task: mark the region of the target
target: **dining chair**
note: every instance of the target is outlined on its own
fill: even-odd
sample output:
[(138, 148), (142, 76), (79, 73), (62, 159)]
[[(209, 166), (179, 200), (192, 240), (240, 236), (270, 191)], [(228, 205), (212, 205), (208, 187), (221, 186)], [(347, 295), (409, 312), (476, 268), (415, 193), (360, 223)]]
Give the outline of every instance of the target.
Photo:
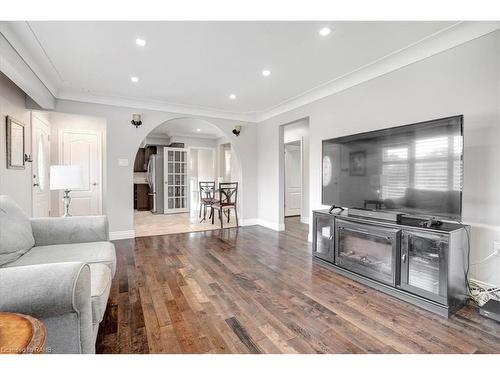
[[(231, 221), (230, 220), (230, 210), (234, 208), (236, 222), (236, 226), (239, 226), (238, 221), (237, 206), (238, 182), (231, 182), (227, 183), (219, 183), (218, 195), (218, 199), (211, 206), (212, 210), (218, 210), (219, 218), (221, 226), (221, 229), (223, 229), (224, 214), (227, 216), (227, 222)], [(212, 225), (214, 222), (214, 218), (215, 216), (212, 212)]]
[[(199, 222), (203, 222), (206, 218), (207, 207), (211, 209), (212, 205), (215, 201), (215, 181), (205, 181), (199, 182), (200, 208), (199, 216), (200, 218), (203, 209), (203, 219)], [(209, 219), (213, 216), (213, 210), (210, 210), (210, 214)]]

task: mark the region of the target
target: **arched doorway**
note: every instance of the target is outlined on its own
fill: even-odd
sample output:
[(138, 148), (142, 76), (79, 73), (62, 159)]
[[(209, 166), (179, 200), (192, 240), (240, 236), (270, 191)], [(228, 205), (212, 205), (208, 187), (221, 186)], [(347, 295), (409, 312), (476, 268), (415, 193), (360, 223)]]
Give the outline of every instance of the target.
[[(134, 229), (136, 237), (220, 229), (220, 219), (216, 213), (213, 218), (211, 208), (200, 201), (199, 182), (213, 182), (216, 187), (222, 182), (237, 182), (241, 188), (241, 167), (240, 160), (229, 139), (221, 129), (207, 120), (198, 118), (175, 118), (162, 123), (150, 131), (142, 141), (138, 149), (134, 164)], [(225, 213), (223, 225), (227, 228), (236, 226), (235, 213)], [(239, 194), (237, 203), (238, 213), (241, 205), (241, 194)], [(217, 199), (217, 190), (210, 196)]]

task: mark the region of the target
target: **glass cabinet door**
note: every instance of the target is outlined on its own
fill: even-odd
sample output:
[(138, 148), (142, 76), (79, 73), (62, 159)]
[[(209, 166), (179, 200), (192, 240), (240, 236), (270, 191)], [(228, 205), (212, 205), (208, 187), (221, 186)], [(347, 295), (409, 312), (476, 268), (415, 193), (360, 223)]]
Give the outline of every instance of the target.
[(418, 232), (404, 231), (403, 236), (401, 256), (401, 288), (429, 299), (442, 303), (446, 303), (447, 291), (447, 278), (446, 259), (448, 248), (448, 236), (439, 234)]
[(395, 286), (396, 278), (396, 261), (399, 233), (398, 229), (381, 227), (337, 220), (336, 223), (336, 236), (337, 242), (335, 259), (335, 263), (343, 268), (378, 281)]
[(334, 243), (333, 239), (334, 229), (334, 218), (335, 217), (321, 214), (314, 214), (314, 222), (313, 255), (327, 261), (334, 262)]

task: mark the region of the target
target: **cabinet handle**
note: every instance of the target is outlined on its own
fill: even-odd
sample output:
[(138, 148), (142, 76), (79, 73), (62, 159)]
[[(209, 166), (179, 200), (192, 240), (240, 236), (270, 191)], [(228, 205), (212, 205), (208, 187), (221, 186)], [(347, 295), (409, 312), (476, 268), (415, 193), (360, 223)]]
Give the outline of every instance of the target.
[(407, 255), (405, 254), (403, 254), (401, 258), (402, 262), (405, 263), (407, 258)]

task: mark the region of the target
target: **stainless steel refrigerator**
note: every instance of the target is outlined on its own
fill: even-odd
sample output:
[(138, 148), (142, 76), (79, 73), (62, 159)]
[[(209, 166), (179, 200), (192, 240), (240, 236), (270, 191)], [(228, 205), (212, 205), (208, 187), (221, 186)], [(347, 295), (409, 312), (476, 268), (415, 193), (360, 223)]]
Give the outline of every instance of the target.
[(165, 183), (164, 176), (164, 151), (163, 147), (157, 147), (157, 153), (150, 156), (147, 165), (147, 179), (149, 186), (149, 205), (152, 213), (157, 214), (164, 214), (164, 187)]

